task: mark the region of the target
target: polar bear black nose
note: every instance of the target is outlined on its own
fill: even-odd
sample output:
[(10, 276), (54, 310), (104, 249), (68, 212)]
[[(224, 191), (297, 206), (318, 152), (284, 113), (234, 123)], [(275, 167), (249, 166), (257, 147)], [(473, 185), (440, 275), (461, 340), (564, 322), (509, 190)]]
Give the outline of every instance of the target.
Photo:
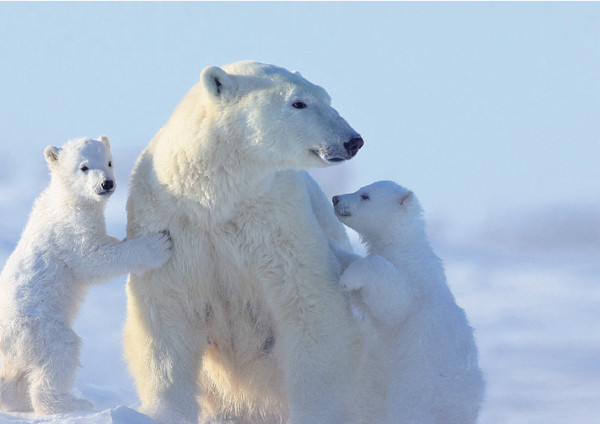
[(340, 200), (338, 196), (333, 196), (332, 201), (332, 202), (334, 206), (338, 204)]
[(113, 189), (114, 185), (114, 182), (111, 180), (107, 180), (102, 183), (101, 188), (106, 191)]
[(355, 156), (358, 151), (364, 144), (364, 140), (360, 137), (353, 137), (348, 141), (344, 143), (344, 146), (346, 150), (351, 157)]

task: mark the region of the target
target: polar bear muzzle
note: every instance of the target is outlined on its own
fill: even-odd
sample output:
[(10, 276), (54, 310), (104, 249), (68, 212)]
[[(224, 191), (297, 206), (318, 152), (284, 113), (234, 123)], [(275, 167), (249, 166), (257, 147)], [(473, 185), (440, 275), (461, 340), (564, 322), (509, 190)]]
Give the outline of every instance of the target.
[(364, 140), (360, 136), (358, 137), (352, 137), (349, 141), (344, 143), (344, 146), (347, 152), (350, 156), (351, 158), (355, 156), (358, 151), (364, 144)]
[(98, 195), (111, 195), (115, 188), (114, 180), (105, 180), (101, 185), (100, 187), (102, 191), (98, 192)]
[(359, 136), (352, 136), (349, 141), (343, 142), (343, 148), (341, 144), (335, 144), (320, 146), (311, 150), (312, 153), (319, 157), (327, 163), (336, 163), (345, 161), (353, 158), (364, 144), (363, 139)]

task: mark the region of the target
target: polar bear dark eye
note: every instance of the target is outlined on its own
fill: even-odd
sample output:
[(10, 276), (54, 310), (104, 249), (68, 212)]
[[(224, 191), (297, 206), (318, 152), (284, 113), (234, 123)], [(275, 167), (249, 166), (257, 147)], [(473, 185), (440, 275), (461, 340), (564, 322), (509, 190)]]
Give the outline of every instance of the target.
[(297, 101), (293, 103), (292, 106), (297, 109), (303, 109), (307, 107), (307, 106), (304, 102), (300, 101)]
[(370, 198), (368, 194), (365, 193), (361, 195), (361, 199), (365, 200), (369, 200)]
[(90, 169), (86, 166), (84, 165), (82, 166), (81, 166), (80, 170), (84, 172), (88, 171)]
[(110, 160), (108, 163), (108, 167), (112, 167), (112, 163)]

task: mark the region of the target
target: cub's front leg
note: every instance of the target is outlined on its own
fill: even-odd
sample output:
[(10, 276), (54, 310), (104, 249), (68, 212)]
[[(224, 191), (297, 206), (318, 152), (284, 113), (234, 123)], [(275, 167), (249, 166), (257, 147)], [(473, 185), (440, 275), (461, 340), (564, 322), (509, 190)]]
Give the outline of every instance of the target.
[(412, 299), (412, 295), (406, 274), (395, 267), (391, 262), (379, 255), (371, 255), (366, 257), (354, 260), (345, 270), (340, 279), (339, 285), (344, 290), (357, 291), (372, 315), (379, 320), (390, 325), (396, 325), (403, 321), (408, 313)]
[(172, 242), (169, 232), (163, 231), (156, 233), (144, 234), (130, 240), (120, 241), (114, 237), (106, 236), (84, 253), (86, 261), (79, 261), (74, 264), (75, 271), (81, 278), (93, 283), (101, 283), (130, 272), (137, 274), (142, 274), (150, 270), (161, 267), (172, 255)]

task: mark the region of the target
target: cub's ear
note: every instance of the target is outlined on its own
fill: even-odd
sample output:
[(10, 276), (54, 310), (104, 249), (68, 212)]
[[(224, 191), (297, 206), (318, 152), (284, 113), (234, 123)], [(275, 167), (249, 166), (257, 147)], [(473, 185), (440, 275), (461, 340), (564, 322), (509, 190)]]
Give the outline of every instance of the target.
[(414, 197), (413, 192), (409, 191), (401, 196), (399, 203), (400, 206), (403, 206), (409, 203), (413, 198)]
[(97, 139), (105, 143), (106, 146), (110, 149), (111, 146), (110, 145), (109, 138), (105, 135), (100, 135)]
[(298, 71), (292, 71), (293, 74), (298, 76), (301, 77), (302, 77), (301, 73)]
[(53, 146), (47, 146), (44, 151), (44, 155), (47, 163), (50, 167), (55, 166), (58, 160), (58, 156), (61, 149), (59, 147)]
[(215, 97), (222, 97), (226, 94), (230, 94), (234, 92), (236, 88), (235, 78), (228, 74), (222, 69), (216, 66), (210, 66), (203, 70), (200, 77), (200, 81), (209, 94)]

